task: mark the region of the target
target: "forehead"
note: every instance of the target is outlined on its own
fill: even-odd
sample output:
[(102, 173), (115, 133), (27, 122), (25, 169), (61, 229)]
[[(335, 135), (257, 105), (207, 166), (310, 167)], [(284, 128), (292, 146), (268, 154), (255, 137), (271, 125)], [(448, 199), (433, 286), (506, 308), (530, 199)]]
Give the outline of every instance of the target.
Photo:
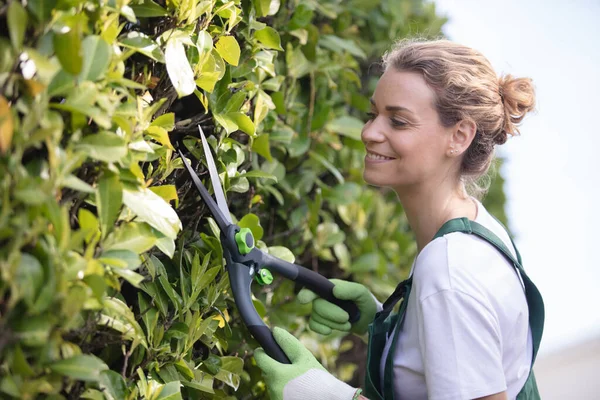
[(421, 73), (417, 72), (397, 71), (390, 67), (381, 77), (373, 95), (373, 99), (378, 109), (383, 109), (387, 106), (397, 106), (406, 108), (417, 114), (427, 114), (434, 111), (435, 97), (435, 93), (427, 84)]

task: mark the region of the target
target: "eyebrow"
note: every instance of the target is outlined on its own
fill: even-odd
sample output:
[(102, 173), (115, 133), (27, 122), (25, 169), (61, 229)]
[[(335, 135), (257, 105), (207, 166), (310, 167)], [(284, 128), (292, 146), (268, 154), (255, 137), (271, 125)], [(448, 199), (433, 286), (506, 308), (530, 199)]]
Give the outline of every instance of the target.
[[(400, 106), (395, 106), (387, 105), (389, 106), (385, 106), (385, 110), (388, 111), (396, 112), (397, 111), (405, 111), (414, 114), (410, 109)], [(372, 97), (371, 99), (370, 97), (370, 103), (374, 106), (376, 106), (376, 104)]]

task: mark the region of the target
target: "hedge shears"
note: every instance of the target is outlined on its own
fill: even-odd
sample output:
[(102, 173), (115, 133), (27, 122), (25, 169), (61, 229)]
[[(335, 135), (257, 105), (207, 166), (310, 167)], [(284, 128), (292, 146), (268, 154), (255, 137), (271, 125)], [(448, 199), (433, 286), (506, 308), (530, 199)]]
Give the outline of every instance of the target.
[(334, 284), (323, 276), (311, 270), (299, 265), (291, 263), (264, 252), (256, 247), (251, 230), (247, 228), (241, 228), (232, 221), (209, 145), (200, 126), (199, 130), (210, 178), (216, 202), (211, 196), (190, 165), (179, 147), (178, 152), (202, 199), (206, 204), (220, 230), (221, 243), (235, 303), (240, 312), (243, 321), (252, 335), (259, 343), (270, 357), (282, 363), (290, 364), (289, 359), (276, 342), (269, 327), (265, 324), (254, 307), (251, 295), (251, 286), (253, 279), (263, 285), (272, 283), (273, 278), (272, 272), (294, 281), (314, 292), (324, 299), (339, 306), (349, 314), (351, 323), (357, 321), (360, 316), (360, 312), (356, 304), (351, 301), (337, 299), (333, 294)]

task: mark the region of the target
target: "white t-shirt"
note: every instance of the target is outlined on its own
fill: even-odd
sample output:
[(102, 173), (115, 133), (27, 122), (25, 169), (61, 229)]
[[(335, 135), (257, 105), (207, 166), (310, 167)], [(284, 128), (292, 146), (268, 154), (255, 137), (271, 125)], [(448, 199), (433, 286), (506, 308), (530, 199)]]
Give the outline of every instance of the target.
[[(514, 268), (495, 247), (474, 235), (455, 232), (433, 240), (418, 255), (412, 267), (413, 282), (405, 317), (394, 355), (394, 391), (396, 399), (471, 399), (506, 391), (509, 399), (515, 399), (529, 375), (532, 355), (532, 339), (528, 321), (528, 308), (521, 280)], [(476, 221), (496, 234), (514, 254), (514, 249), (506, 231), (488, 212), (479, 201)], [(385, 363), (393, 337), (393, 332), (388, 338), (380, 365), (382, 380)]]

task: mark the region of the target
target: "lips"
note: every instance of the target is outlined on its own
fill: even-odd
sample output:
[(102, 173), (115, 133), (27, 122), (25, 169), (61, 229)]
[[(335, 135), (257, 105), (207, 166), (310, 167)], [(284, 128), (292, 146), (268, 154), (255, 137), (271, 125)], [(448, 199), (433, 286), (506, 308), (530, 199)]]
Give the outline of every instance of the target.
[(391, 160), (395, 159), (394, 157), (390, 157), (368, 150), (367, 150), (366, 158), (376, 160)]

